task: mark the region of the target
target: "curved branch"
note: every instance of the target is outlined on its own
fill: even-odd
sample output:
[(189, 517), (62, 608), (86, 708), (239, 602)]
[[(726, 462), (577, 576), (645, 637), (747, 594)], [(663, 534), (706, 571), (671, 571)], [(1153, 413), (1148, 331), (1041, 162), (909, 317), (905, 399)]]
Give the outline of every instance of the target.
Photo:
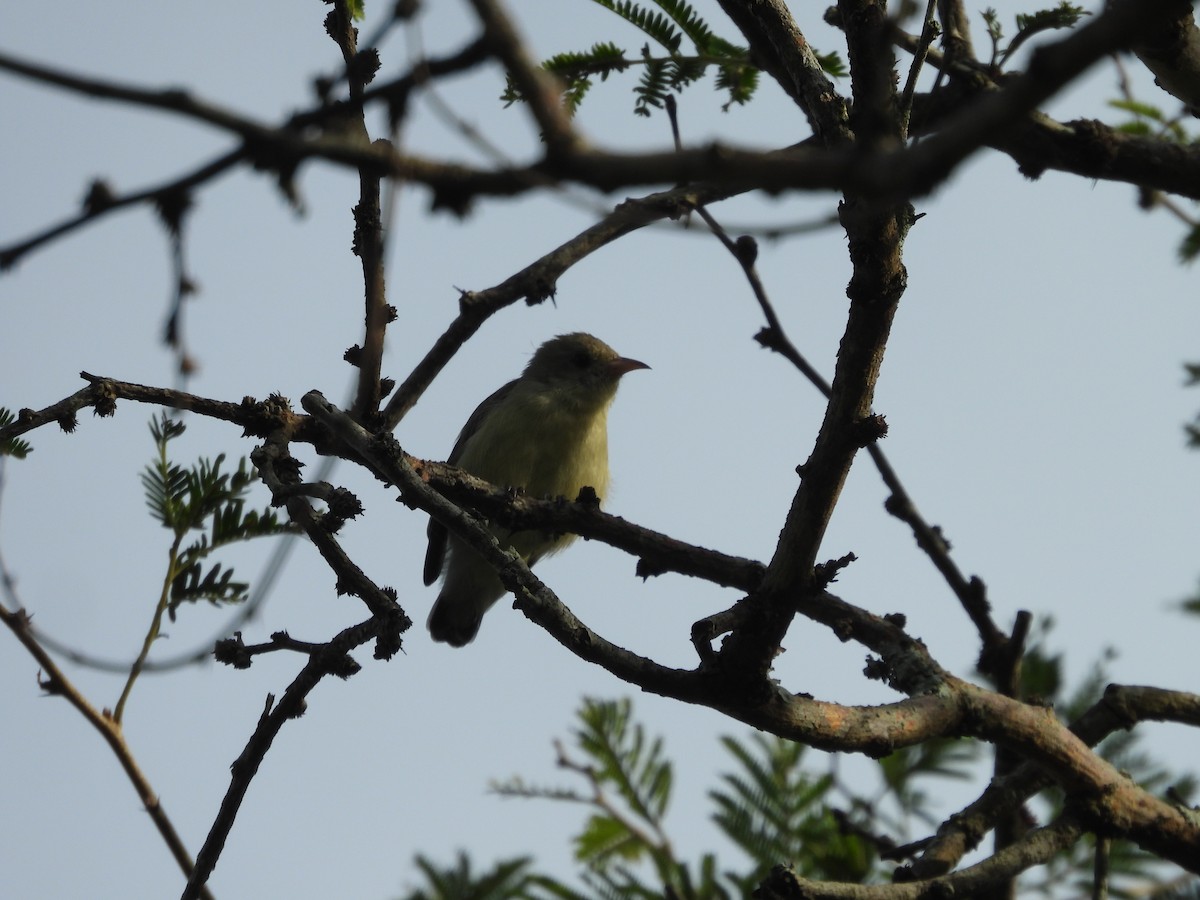
[(1053, 711), (1032, 706), (963, 683), (968, 719), (974, 723), (973, 734), (1016, 751), (1053, 776), (1089, 827), (1105, 834), (1127, 837), (1144, 848), (1195, 873), (1200, 873), (1200, 818), (1151, 794), (1088, 748), (1087, 744), (1053, 717)]
[[(151, 819), (186, 878), (194, 872), (194, 863), (182, 840), (164, 809), (160, 799), (138, 764), (127, 743), (120, 722), (106, 711), (99, 712), (65, 675), (41, 646), (32, 632), (29, 618), (22, 609), (10, 611), (0, 603), (0, 620), (14, 635), (34, 658), (45, 674), (45, 678), (39, 678), (39, 686), (48, 694), (60, 696), (67, 700), (106, 741), (137, 793)], [(194, 895), (209, 900), (213, 900), (211, 893), (204, 889)]]
[(394, 429), (453, 356), (492, 314), (523, 299), (531, 306), (554, 296), (558, 279), (574, 265), (620, 237), (665, 218), (677, 219), (695, 205), (727, 198), (737, 191), (713, 185), (693, 185), (624, 201), (601, 220), (495, 286), (478, 291), (463, 291), (459, 314), (400, 386), (385, 408), (382, 420), (388, 430)]
[(81, 372), (80, 376), (92, 384), (87, 387), (41, 410), (21, 409), (13, 423), (0, 429), (0, 440), (14, 438), (52, 422), (56, 423), (68, 434), (77, 428), (77, 412), (90, 406), (98, 417), (115, 415), (117, 400), (124, 399), (171, 409), (181, 409), (242, 426), (244, 435), (264, 437), (277, 428), (286, 428), (294, 439), (308, 441), (319, 436), (308, 419), (292, 412), (286, 399), (275, 395), (264, 402), (247, 396), (239, 403), (210, 399), (178, 390), (154, 387), (116, 380)]
[(787, 867), (776, 867), (754, 894), (766, 900), (912, 900), (960, 896), (969, 897), (986, 896), (989, 889), (1005, 883), (1031, 867), (1047, 862), (1079, 841), (1087, 830), (1075, 816), (1064, 815), (1048, 826), (1030, 831), (1019, 841), (977, 864), (951, 875), (919, 881), (908, 881), (887, 885), (865, 885), (824, 882), (803, 878)]
[(274, 695), (268, 695), (257, 725), (243, 751), (231, 766), (232, 774), (231, 781), (205, 842), (197, 856), (195, 867), (181, 896), (183, 900), (195, 900), (206, 892), (205, 885), (215, 867), (249, 786), (276, 737), (286, 722), (303, 714), (306, 706), (306, 697), (325, 676), (340, 672), (348, 651), (380, 635), (388, 627), (381, 619), (374, 617), (364, 622), (345, 629), (328, 642), (321, 651), (311, 653), (307, 662), (276, 704)]
[(774, 78), (805, 114), (813, 131), (823, 146), (830, 148), (849, 146), (853, 139), (848, 126), (848, 105), (821, 68), (814, 53), (783, 0), (719, 0), (721, 7), (747, 39), (748, 44), (765, 57), (754, 61)]
[[(420, 475), (391, 435), (371, 435), (314, 390), (301, 399), (305, 410), (328, 427), (352, 457), (366, 464), (376, 475), (397, 486), (405, 503), (429, 513), (493, 565), (506, 587), (515, 594), (514, 605), (572, 653), (606, 669), (624, 681), (651, 692), (720, 710), (743, 722), (816, 747), (880, 755), (936, 735), (952, 734), (962, 714), (955, 696), (934, 690), (941, 673), (921, 645), (893, 624), (827, 595), (801, 611), (836, 630), (841, 636), (852, 636), (893, 660), (884, 676), (927, 693), (902, 702), (875, 707), (850, 707), (790, 694), (775, 685), (751, 692), (727, 670), (670, 668), (620, 647), (585, 626), (520, 559), (505, 551), (482, 522), (432, 489), (435, 467), (423, 462)], [(612, 518), (600, 530), (620, 531), (636, 527)], [(462, 473), (458, 489), (467, 490), (479, 482)], [(898, 659), (899, 647), (912, 652), (910, 661)], [(580, 510), (568, 510), (564, 516), (582, 515)], [(495, 490), (487, 485), (484, 494)]]
[(526, 100), (538, 126), (550, 157), (557, 157), (582, 143), (573, 128), (561, 99), (560, 90), (553, 77), (539, 66), (529, 55), (526, 44), (518, 34), (514, 24), (498, 0), (469, 0), (484, 28), (484, 38), (489, 48), (504, 65), (520, 93)]
[(1200, 110), (1200, 30), (1196, 25), (1192, 0), (1178, 0), (1172, 13), (1146, 35), (1132, 49), (1145, 66), (1154, 74), (1157, 85), (1183, 102), (1195, 116)]
[[(1054, 781), (1048, 773), (1031, 761), (1003, 777), (994, 780), (976, 800), (959, 812), (947, 818), (921, 856), (910, 868), (911, 878), (929, 878), (949, 872), (983, 838), (993, 823), (1002, 819), (1035, 794), (1051, 785)], [(1087, 746), (1094, 746), (1115, 731), (1130, 728), (1140, 721), (1168, 721), (1200, 727), (1200, 695), (1145, 687), (1109, 685), (1103, 697), (1071, 725), (1071, 729)]]
[(216, 158), (185, 175), (160, 185), (120, 196), (110, 196), (100, 183), (94, 183), (84, 210), (75, 216), (10, 246), (0, 248), (0, 271), (11, 268), (24, 256), (50, 242), (119, 209), (143, 203), (158, 203), (167, 198), (206, 183), (227, 171), (246, 157), (244, 149), (239, 148)]

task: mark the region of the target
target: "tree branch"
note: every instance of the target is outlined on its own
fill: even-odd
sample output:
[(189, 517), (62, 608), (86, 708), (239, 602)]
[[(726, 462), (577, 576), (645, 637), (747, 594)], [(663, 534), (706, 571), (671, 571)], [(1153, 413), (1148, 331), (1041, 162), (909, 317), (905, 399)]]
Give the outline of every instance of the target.
[(1027, 869), (1046, 862), (1078, 842), (1087, 830), (1075, 816), (1064, 815), (1048, 826), (1033, 830), (1020, 841), (983, 861), (951, 875), (925, 880), (885, 885), (863, 885), (811, 880), (800, 876), (788, 867), (778, 866), (759, 887), (754, 895), (764, 900), (879, 900), (922, 900), (953, 896), (979, 897), (985, 895), (987, 889), (1006, 882)]
[(853, 141), (848, 125), (848, 105), (821, 68), (814, 53), (783, 0), (719, 0), (721, 7), (746, 38), (749, 45), (763, 56), (754, 61), (774, 78), (805, 114), (818, 140), (826, 148), (845, 148)]
[[(387, 307), (384, 262), (384, 234), (380, 198), (380, 175), (374, 167), (360, 166), (359, 171), (359, 199), (354, 209), (355, 221), (353, 251), (360, 259), (364, 285), (364, 343), (352, 354), (352, 362), (359, 370), (354, 408), (356, 415), (364, 421), (373, 421), (377, 414), (382, 394), (380, 375), (386, 329), (395, 312)], [(358, 142), (370, 143), (362, 99), (379, 63), (378, 54), (373, 48), (359, 55), (357, 43), (358, 33), (346, 2), (337, 2), (326, 18), (326, 29), (342, 53), (354, 114), (345, 119), (347, 128)], [(392, 106), (394, 117), (403, 106)], [(383, 146), (390, 148), (390, 143), (381, 142)]]
[(81, 372), (79, 376), (92, 383), (87, 387), (41, 410), (21, 409), (14, 423), (0, 429), (0, 440), (14, 438), (52, 422), (58, 423), (64, 432), (71, 433), (77, 428), (77, 411), (91, 406), (96, 416), (107, 417), (115, 414), (117, 400), (124, 399), (170, 409), (186, 410), (212, 418), (240, 425), (246, 435), (264, 437), (277, 428), (286, 428), (294, 439), (310, 441), (317, 435), (307, 418), (291, 412), (287, 399), (275, 394), (263, 402), (247, 396), (239, 403), (216, 400), (173, 389), (153, 387), (116, 380)]
[[(48, 694), (60, 696), (67, 700), (102, 737), (109, 746), (138, 795), (145, 809), (185, 877), (190, 877), (194, 868), (193, 860), (162, 805), (161, 801), (135, 759), (125, 739), (122, 726), (107, 710), (97, 711), (60, 669), (32, 634), (29, 618), (22, 609), (10, 611), (0, 603), (0, 619), (34, 658), (45, 674), (45, 678), (39, 678), (39, 686)], [(212, 894), (206, 889), (202, 889), (193, 896), (213, 900)]]
[[(1029, 798), (1054, 783), (1053, 778), (1036, 763), (1031, 761), (1001, 778), (995, 779), (976, 800), (964, 809), (946, 819), (919, 859), (911, 867), (909, 877), (916, 879), (930, 878), (950, 871), (964, 855), (975, 847), (996, 821), (1002, 820)], [(1071, 725), (1071, 731), (1089, 746), (1094, 746), (1115, 731), (1131, 728), (1139, 721), (1171, 721), (1200, 727), (1200, 696), (1154, 688), (1110, 685), (1102, 698)]]
[(232, 168), (246, 157), (244, 150), (240, 148), (222, 155), (187, 174), (157, 186), (119, 196), (113, 196), (102, 182), (93, 183), (83, 210), (77, 215), (15, 244), (0, 248), (0, 272), (11, 268), (27, 254), (58, 238), (62, 237), (119, 209), (144, 203), (157, 204), (169, 197), (185, 194), (193, 188), (209, 182)]
[(460, 299), (458, 315), (396, 391), (383, 412), (383, 424), (389, 430), (394, 429), (453, 356), (492, 314), (523, 299), (530, 306), (554, 297), (558, 279), (572, 266), (621, 237), (664, 218), (677, 219), (696, 204), (727, 198), (736, 192), (716, 185), (698, 185), (678, 188), (621, 203), (601, 220), (495, 286), (478, 291), (464, 291)]
[(1179, 0), (1153, 29), (1148, 30), (1133, 48), (1134, 52), (1146, 67), (1156, 76), (1155, 81), (1157, 85), (1180, 100), (1196, 115), (1200, 110), (1200, 30), (1196, 25), (1192, 0)]
[(346, 628), (325, 645), (324, 652), (314, 652), (276, 704), (273, 694), (267, 696), (262, 715), (244, 750), (233, 763), (231, 781), (203, 847), (197, 855), (195, 867), (181, 896), (181, 900), (194, 900), (203, 895), (206, 883), (216, 865), (249, 786), (271, 746), (285, 723), (304, 714), (307, 696), (326, 675), (338, 674), (348, 651), (380, 636), (388, 625), (376, 616), (362, 623)]
[[(885, 504), (887, 510), (910, 527), (917, 541), (943, 576), (978, 630), (982, 642), (981, 669), (992, 677), (998, 686), (1004, 683), (1002, 675), (1003, 663), (1009, 659), (1010, 640), (992, 621), (984, 583), (977, 577), (965, 578), (949, 555), (949, 545), (939, 529), (924, 520), (878, 443), (872, 443), (866, 448), (890, 494)], [(787, 335), (755, 267), (757, 247), (752, 240), (742, 237), (734, 241), (711, 213), (699, 204), (695, 209), (716, 237), (738, 261), (768, 324), (754, 337), (761, 345), (778, 353), (791, 362), (828, 401), (831, 395), (831, 386), (799, 351)], [(739, 619), (731, 616), (722, 618), (710, 617), (697, 624), (700, 630), (692, 632), (694, 640), (708, 641), (735, 628)]]
[[(264, 482), (277, 498), (284, 496), (290, 517), (302, 527), (337, 576), (338, 592), (357, 595), (373, 613), (371, 619), (347, 628), (323, 645), (304, 645), (309, 659), (276, 704), (269, 694), (258, 723), (241, 755), (233, 764), (231, 781), (203, 847), (197, 856), (195, 867), (182, 896), (182, 900), (196, 900), (216, 865), (249, 786), (277, 735), (287, 721), (305, 714), (307, 696), (328, 674), (344, 678), (357, 671), (357, 664), (348, 656), (349, 651), (371, 640), (376, 640), (375, 658), (390, 659), (401, 647), (401, 636), (412, 624), (395, 601), (394, 593), (376, 586), (344, 553), (303, 495), (285, 489), (298, 481), (298, 467), (287, 453), (283, 431), (275, 434), (251, 454)], [(217, 648), (229, 658), (229, 646)]]
[[(750, 617), (727, 638), (721, 652), (724, 666), (746, 678), (765, 678), (794, 614), (793, 595), (807, 599), (822, 590), (815, 568), (824, 533), (857, 451), (887, 433), (872, 412), (873, 394), (893, 316), (907, 281), (900, 251), (913, 214), (909, 205), (882, 206), (848, 192), (839, 215), (847, 234), (854, 271), (847, 292), (851, 302), (824, 417), (808, 460), (798, 470), (802, 476)], [(898, 145), (900, 125), (890, 64), (889, 22), (876, 5), (843, 1), (839, 8), (847, 35), (856, 101), (853, 119), (856, 141), (866, 148)]]
[(575, 132), (560, 97), (560, 89), (553, 78), (532, 59), (514, 24), (499, 0), (469, 0), (484, 28), (484, 39), (492, 53), (503, 63), (521, 95), (526, 100), (538, 127), (550, 161), (567, 154), (582, 142)]

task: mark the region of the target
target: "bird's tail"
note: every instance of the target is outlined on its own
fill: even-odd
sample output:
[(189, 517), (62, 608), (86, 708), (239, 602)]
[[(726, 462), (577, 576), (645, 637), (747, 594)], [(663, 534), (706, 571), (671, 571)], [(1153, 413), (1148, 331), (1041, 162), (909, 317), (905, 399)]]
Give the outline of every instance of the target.
[(468, 547), (452, 539), (444, 584), (428, 618), (428, 627), (433, 639), (457, 647), (465, 646), (475, 638), (485, 612), (507, 592), (494, 570)]
[(471, 642), (478, 632), (486, 606), (470, 602), (469, 597), (464, 603), (458, 598), (449, 597), (443, 592), (433, 606), (428, 619), (428, 627), (433, 641), (444, 642), (456, 647), (461, 647)]

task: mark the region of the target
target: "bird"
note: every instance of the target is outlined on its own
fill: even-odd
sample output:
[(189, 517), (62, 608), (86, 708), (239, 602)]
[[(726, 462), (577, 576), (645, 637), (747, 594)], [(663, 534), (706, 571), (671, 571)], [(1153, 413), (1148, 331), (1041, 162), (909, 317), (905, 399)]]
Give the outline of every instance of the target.
[[(582, 331), (553, 337), (538, 348), (520, 375), (491, 394), (471, 413), (446, 461), (496, 485), (520, 490), (532, 496), (576, 498), (587, 485), (602, 499), (608, 488), (607, 414), (622, 376), (637, 369), (650, 369), (644, 362), (623, 357), (599, 339)], [(475, 639), (485, 612), (507, 592), (492, 566), (465, 543), (448, 533), (446, 527), (431, 517), (427, 530), (428, 544), (423, 575), (427, 587), (444, 574), (442, 587), (426, 622), (433, 640), (461, 648)], [(576, 536), (528, 530), (513, 532), (494, 525), (489, 528), (503, 547), (511, 546), (529, 566), (569, 545)]]

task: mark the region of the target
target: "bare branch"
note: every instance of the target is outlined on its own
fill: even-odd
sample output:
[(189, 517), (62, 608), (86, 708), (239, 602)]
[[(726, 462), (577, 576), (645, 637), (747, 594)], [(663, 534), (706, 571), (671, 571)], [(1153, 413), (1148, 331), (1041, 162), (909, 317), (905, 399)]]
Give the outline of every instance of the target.
[[(949, 547), (940, 530), (923, 519), (878, 443), (871, 443), (867, 449), (882, 479), (891, 492), (886, 504), (888, 511), (910, 526), (919, 545), (929, 556), (958, 598), (978, 629), (983, 645), (981, 669), (996, 678), (996, 684), (1005, 683), (999, 672), (1004, 659), (1011, 663), (1010, 642), (991, 620), (985, 585), (979, 578), (964, 578), (950, 556)], [(831, 387), (788, 338), (756, 270), (757, 249), (752, 240), (743, 237), (734, 242), (706, 207), (697, 206), (696, 210), (716, 236), (741, 266), (768, 325), (754, 337), (760, 344), (784, 356), (829, 400)], [(735, 628), (738, 621), (735, 617), (710, 617), (697, 624), (693, 631), (693, 641), (708, 641)]]
[(580, 142), (561, 101), (559, 88), (552, 77), (534, 62), (500, 0), (470, 0), (472, 5), (484, 28), (485, 40), (493, 53), (502, 61), (521, 94), (526, 100), (538, 125), (551, 160), (574, 149)]
[(246, 158), (244, 151), (240, 149), (222, 155), (187, 174), (158, 186), (118, 196), (108, 193), (106, 189), (94, 184), (84, 210), (76, 216), (12, 245), (0, 248), (0, 271), (11, 268), (27, 254), (54, 240), (117, 210), (142, 203), (157, 203), (166, 197), (182, 193), (213, 180)]
[(1163, 17), (1161, 23), (1147, 33), (1133, 48), (1136, 55), (1156, 77), (1156, 83), (1163, 89), (1184, 102), (1194, 115), (1200, 112), (1200, 32), (1195, 21), (1192, 0), (1178, 0), (1168, 15)]
[(948, 57), (955, 61), (973, 60), (975, 56), (970, 35), (970, 20), (962, 0), (937, 0), (938, 13), (942, 28), (942, 41)]
[[(910, 867), (910, 877), (917, 879), (934, 877), (950, 871), (966, 853), (974, 848), (996, 821), (1002, 820), (1027, 799), (1054, 783), (1054, 779), (1037, 763), (1031, 761), (1012, 772), (993, 781), (977, 800), (961, 811), (947, 818), (920, 858)], [(1110, 685), (1102, 698), (1071, 725), (1071, 731), (1089, 746), (1094, 746), (1113, 732), (1133, 727), (1138, 721), (1165, 721), (1200, 726), (1200, 696), (1183, 692), (1132, 686)]]
[(231, 766), (232, 774), (231, 781), (203, 847), (197, 855), (195, 867), (182, 894), (182, 900), (193, 900), (204, 895), (206, 883), (216, 865), (249, 786), (276, 737), (286, 722), (304, 714), (307, 696), (323, 678), (330, 674), (337, 674), (348, 651), (380, 636), (389, 627), (383, 619), (374, 617), (364, 622), (345, 629), (328, 642), (322, 652), (314, 652), (277, 703), (272, 695), (267, 696), (262, 715), (244, 750)]
[(492, 314), (523, 299), (531, 306), (554, 296), (558, 279), (570, 268), (593, 253), (623, 236), (665, 218), (677, 219), (695, 204), (723, 199), (736, 192), (718, 186), (704, 185), (676, 189), (623, 202), (603, 219), (495, 286), (478, 291), (464, 291), (460, 300), (460, 313), (400, 386), (383, 411), (383, 424), (393, 430), (453, 356)]
[(823, 71), (812, 49), (783, 1), (753, 2), (746, 0), (720, 0), (721, 7), (745, 36), (750, 46), (769, 54), (756, 62), (775, 79), (806, 115), (815, 135), (825, 148), (835, 148), (847, 146), (852, 139), (848, 126), (848, 105)]
[(292, 519), (303, 528), (338, 578), (338, 591), (358, 596), (372, 612), (372, 618), (343, 630), (324, 645), (303, 645), (309, 659), (276, 704), (269, 694), (261, 717), (244, 750), (232, 766), (232, 779), (181, 898), (191, 900), (198, 897), (217, 863), (248, 788), (284, 723), (305, 714), (307, 694), (328, 674), (344, 678), (358, 669), (352, 659), (347, 663), (349, 651), (369, 641), (376, 640), (375, 658), (388, 660), (401, 648), (401, 635), (412, 623), (395, 601), (394, 592), (379, 588), (348, 558), (303, 495), (285, 490), (286, 485), (296, 483), (298, 468), (288, 454), (281, 433), (273, 436), (251, 455), (272, 494), (289, 494), (285, 502)]
[(788, 900), (792, 898), (810, 900), (912, 900), (950, 896), (984, 896), (988, 888), (1007, 882), (1030, 867), (1044, 863), (1079, 841), (1086, 830), (1077, 817), (1064, 815), (1048, 826), (1032, 831), (1019, 842), (979, 863), (954, 874), (926, 880), (904, 882), (886, 885), (865, 885), (836, 883), (803, 878), (784, 866), (777, 867), (757, 890), (755, 895), (772, 900)]
[[(151, 819), (185, 877), (192, 875), (194, 864), (191, 856), (162, 805), (161, 801), (141, 769), (126, 741), (120, 722), (107, 711), (97, 711), (42, 647), (32, 632), (29, 617), (20, 609), (10, 611), (0, 603), (0, 621), (7, 627), (34, 658), (45, 674), (45, 678), (39, 678), (39, 685), (47, 694), (60, 696), (67, 700), (102, 737), (109, 746), (133, 786)], [(213, 900), (211, 893), (205, 888), (193, 896)]]
[[(354, 209), (355, 222), (353, 251), (360, 259), (364, 284), (364, 334), (362, 346), (353, 353), (352, 362), (360, 369), (354, 407), (357, 415), (365, 421), (373, 420), (377, 413), (382, 393), (380, 375), (386, 329), (395, 312), (387, 308), (384, 263), (384, 229), (380, 199), (380, 175), (373, 166), (359, 166), (359, 199)], [(326, 30), (339, 46), (345, 62), (351, 100), (356, 106), (354, 113), (345, 120), (350, 131), (359, 142), (370, 142), (362, 99), (367, 86), (373, 78), (379, 61), (377, 52), (372, 48), (359, 55), (357, 43), (358, 32), (346, 3), (338, 1), (326, 19)], [(392, 106), (393, 121), (403, 106)], [(388, 142), (381, 142), (382, 146), (390, 148)]]
[(98, 417), (115, 415), (116, 400), (123, 399), (170, 409), (181, 409), (242, 426), (245, 434), (263, 437), (280, 427), (289, 430), (297, 440), (311, 440), (307, 418), (292, 413), (285, 398), (274, 395), (264, 402), (247, 396), (239, 403), (216, 400), (176, 390), (125, 382), (81, 372), (81, 377), (92, 385), (42, 410), (21, 409), (13, 424), (0, 429), (0, 439), (16, 437), (55, 421), (67, 433), (73, 432), (77, 426), (76, 413), (91, 406)]

